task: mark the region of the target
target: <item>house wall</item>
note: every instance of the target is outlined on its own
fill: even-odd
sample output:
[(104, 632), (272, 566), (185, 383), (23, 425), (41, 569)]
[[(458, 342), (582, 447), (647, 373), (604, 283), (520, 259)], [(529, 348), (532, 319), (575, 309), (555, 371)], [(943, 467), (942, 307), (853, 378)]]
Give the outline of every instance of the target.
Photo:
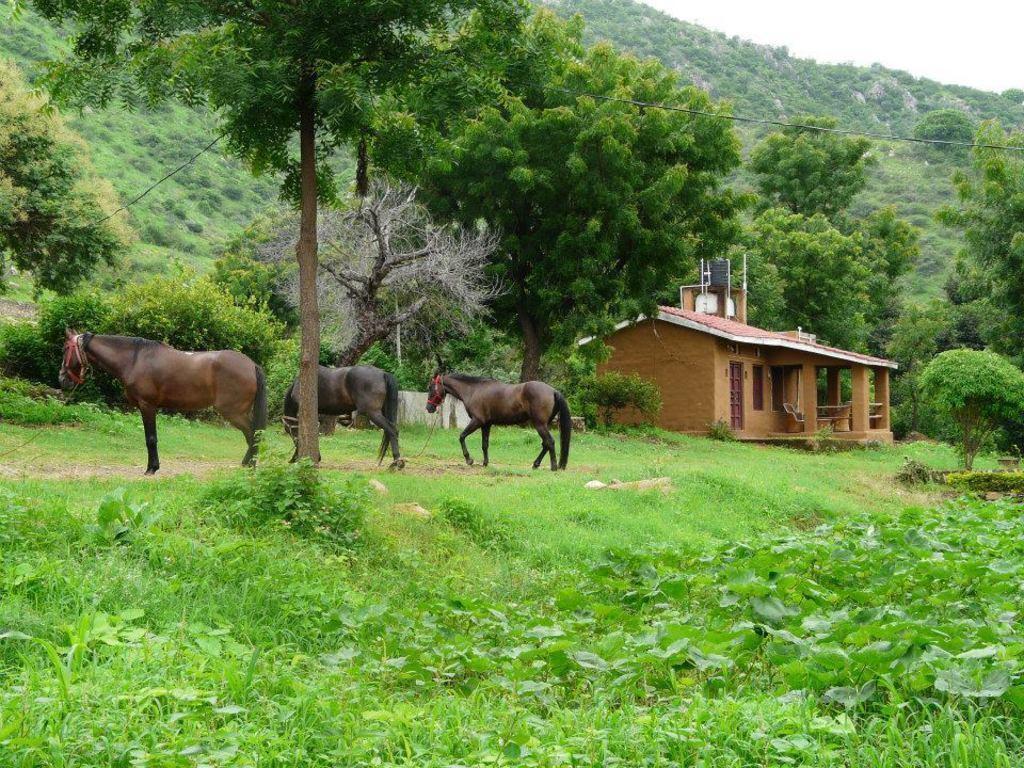
[[(739, 438), (753, 439), (794, 432), (814, 433), (817, 428), (816, 420), (799, 426), (782, 410), (773, 410), (773, 390), (782, 387), (782, 401), (805, 408), (805, 402), (815, 394), (816, 386), (808, 376), (817, 367), (852, 368), (856, 380), (865, 380), (870, 368), (796, 350), (734, 344), (718, 337), (665, 322), (648, 320), (617, 331), (604, 341), (613, 349), (612, 357), (598, 368), (599, 373), (614, 370), (626, 374), (635, 373), (655, 383), (662, 393), (663, 409), (657, 420), (658, 427), (703, 435), (711, 423), (720, 420), (730, 423), (730, 400), (729, 375), (730, 363), (740, 363), (743, 368), (743, 428), (735, 431)], [(858, 423), (852, 432), (841, 433), (840, 437), (892, 441), (886, 406), (884, 420), (878, 424), (880, 429), (867, 429)], [(754, 366), (763, 366), (763, 409), (754, 410)], [(637, 423), (642, 420), (638, 413), (624, 413), (617, 419), (622, 423)], [(786, 368), (778, 382), (772, 376), (772, 367)], [(888, 401), (887, 374), (884, 385), (875, 389)], [(869, 398), (858, 389), (855, 393), (865, 404)]]
[[(714, 367), (716, 363), (715, 338), (706, 334), (660, 321), (647, 320), (636, 325), (623, 328), (605, 339), (605, 343), (613, 349), (612, 356), (598, 367), (599, 374), (612, 370), (627, 374), (635, 373), (655, 383), (662, 393), (663, 407), (657, 421), (658, 426), (669, 430), (703, 434), (715, 419), (716, 397)], [(642, 420), (639, 414), (626, 412), (617, 417), (621, 423), (634, 424)]]

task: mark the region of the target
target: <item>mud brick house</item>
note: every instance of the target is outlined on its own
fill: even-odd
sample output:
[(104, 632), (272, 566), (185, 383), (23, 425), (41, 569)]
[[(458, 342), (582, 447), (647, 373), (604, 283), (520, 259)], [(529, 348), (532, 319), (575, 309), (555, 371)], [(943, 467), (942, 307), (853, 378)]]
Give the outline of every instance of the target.
[[(719, 260), (701, 265), (701, 284), (680, 288), (680, 307), (661, 306), (657, 315), (620, 324), (605, 340), (613, 354), (598, 370), (637, 374), (657, 384), (664, 402), (656, 423), (664, 429), (704, 435), (712, 423), (725, 422), (739, 439), (764, 440), (812, 436), (830, 426), (836, 439), (891, 442), (889, 376), (896, 362), (829, 346), (800, 329), (788, 332), (771, 331), (746, 324), (746, 279), (738, 290), (733, 288), (729, 261)], [(639, 420), (639, 414), (624, 413), (620, 418), (625, 424)]]

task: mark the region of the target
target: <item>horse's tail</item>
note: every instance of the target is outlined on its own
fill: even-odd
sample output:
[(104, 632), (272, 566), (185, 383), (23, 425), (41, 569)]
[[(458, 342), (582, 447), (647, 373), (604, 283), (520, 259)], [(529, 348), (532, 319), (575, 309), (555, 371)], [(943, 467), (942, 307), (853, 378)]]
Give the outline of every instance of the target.
[[(397, 380), (393, 374), (386, 372), (384, 374), (386, 391), (384, 403), (382, 405), (382, 412), (386, 420), (397, 430), (398, 424), (398, 411), (399, 389)], [(378, 456), (378, 466), (382, 463), (389, 445), (389, 437), (386, 429), (383, 433)]]
[(255, 364), (256, 387), (256, 391), (253, 403), (251, 422), (251, 427), (254, 434), (262, 431), (266, 429), (268, 421), (268, 410), (265, 373), (261, 366)]
[(560, 443), (560, 448), (559, 469), (565, 469), (567, 465), (570, 447), (572, 426), (572, 420), (570, 410), (567, 402), (564, 396), (556, 390), (554, 394), (556, 410), (559, 421)]

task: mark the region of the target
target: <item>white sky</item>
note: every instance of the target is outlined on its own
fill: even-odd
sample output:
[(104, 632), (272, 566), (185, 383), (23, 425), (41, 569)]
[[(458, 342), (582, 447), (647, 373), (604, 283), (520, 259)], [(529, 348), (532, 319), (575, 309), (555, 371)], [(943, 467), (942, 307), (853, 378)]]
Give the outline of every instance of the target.
[(1024, 88), (1024, 2), (1017, 0), (992, 3), (952, 3), (947, 0), (842, 0), (641, 0), (673, 16), (758, 43), (787, 47), (792, 55), (830, 63), (880, 64), (945, 83), (965, 85), (999, 92), (1012, 87)]

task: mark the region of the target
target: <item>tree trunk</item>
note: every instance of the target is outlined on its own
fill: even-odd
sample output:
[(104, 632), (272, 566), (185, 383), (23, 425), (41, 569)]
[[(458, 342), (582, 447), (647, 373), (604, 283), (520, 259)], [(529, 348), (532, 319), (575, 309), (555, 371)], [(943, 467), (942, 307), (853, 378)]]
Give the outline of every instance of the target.
[(296, 254), (299, 267), (299, 305), (301, 338), (299, 371), (297, 456), (319, 462), (319, 448), (318, 387), (317, 380), (320, 345), (320, 330), (317, 291), (318, 254), (317, 231), (317, 215), (318, 195), (316, 175), (315, 117), (314, 90), (311, 76), (307, 91), (300, 109), (300, 152), (301, 196), (300, 233)]
[(527, 308), (524, 300), (520, 299), (518, 303), (518, 317), (523, 337), (523, 358), (520, 376), (520, 381), (525, 382), (538, 379), (539, 374), (542, 345), (535, 320)]

